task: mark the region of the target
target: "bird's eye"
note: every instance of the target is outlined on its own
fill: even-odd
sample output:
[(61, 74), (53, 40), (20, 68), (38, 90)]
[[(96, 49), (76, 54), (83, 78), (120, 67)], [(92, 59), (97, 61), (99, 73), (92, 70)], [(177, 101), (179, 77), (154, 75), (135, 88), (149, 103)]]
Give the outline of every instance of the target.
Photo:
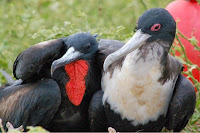
[(91, 45), (92, 44), (88, 43), (83, 47), (87, 50), (90, 49)]
[(151, 31), (156, 31), (160, 30), (161, 26), (161, 24), (157, 23), (159, 24), (155, 24), (151, 27)]

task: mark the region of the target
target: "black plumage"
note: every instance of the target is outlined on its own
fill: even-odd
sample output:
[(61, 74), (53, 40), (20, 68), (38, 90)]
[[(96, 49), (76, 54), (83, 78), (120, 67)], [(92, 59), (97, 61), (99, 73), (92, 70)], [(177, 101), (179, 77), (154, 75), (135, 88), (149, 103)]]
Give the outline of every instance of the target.
[(194, 87), (192, 83), (186, 78), (182, 75), (180, 74), (178, 79), (176, 83), (174, 92), (169, 106), (167, 116), (167, 121), (165, 125), (166, 128), (170, 130), (174, 130), (176, 132), (181, 131), (187, 124), (193, 113), (195, 108), (195, 104), (196, 98)]
[(42, 42), (34, 45), (24, 51), (18, 55), (13, 65), (13, 74), (16, 79), (21, 79), (25, 82), (29, 82), (30, 81), (32, 82), (39, 79), (44, 78), (51, 78), (50, 70), (52, 62), (57, 59), (63, 56), (66, 51), (66, 47), (64, 44), (64, 40), (65, 38), (62, 39), (58, 39)]
[[(96, 53), (98, 49), (98, 43), (95, 36), (93, 36), (88, 33), (78, 33), (73, 35), (72, 35), (65, 38), (57, 39), (44, 42), (34, 45), (21, 53), (17, 58), (14, 64), (13, 71), (15, 78), (23, 80), (22, 85), (18, 85), (5, 89), (7, 93), (5, 95), (4, 90), (0, 92), (1, 98), (1, 103), (5, 105), (0, 107), (1, 113), (0, 117), (2, 117), (4, 123), (9, 121), (13, 124), (14, 128), (23, 124), (25, 126), (30, 125), (34, 126), (39, 125), (44, 127), (50, 131), (89, 131), (88, 112), (89, 104), (93, 94), (100, 89), (101, 73), (97, 64), (96, 57)], [(81, 81), (85, 88), (86, 89), (82, 100), (79, 100), (80, 104), (72, 101), (69, 96), (73, 95), (76, 99), (76, 93), (67, 93), (67, 84), (70, 80), (69, 73), (65, 70), (71, 62), (72, 63), (73, 70), (70, 72), (76, 77), (82, 74), (75, 70), (87, 71), (86, 76)], [(7, 95), (14, 98), (9, 105), (6, 101), (9, 101)], [(83, 61), (85, 64), (81, 65), (80, 63), (76, 65), (76, 61)], [(16, 95), (18, 91), (21, 95), (20, 96)], [(80, 84), (75, 82), (73, 86)], [(24, 97), (20, 100), (16, 100), (20, 97)], [(46, 83), (47, 79), (49, 84)], [(14, 110), (15, 114), (11, 111)], [(4, 113), (5, 109), (7, 113)]]
[(48, 126), (53, 116), (57, 111), (61, 102), (60, 88), (59, 87), (57, 83), (51, 79), (44, 79), (36, 82), (20, 85), (12, 86), (11, 88), (7, 87), (3, 88), (0, 92), (0, 118), (1, 118), (4, 125), (8, 122), (13, 123), (14, 127), (18, 127), (22, 125), (23, 125), (24, 129), (27, 126), (35, 126), (39, 125), (44, 127), (45, 129)]

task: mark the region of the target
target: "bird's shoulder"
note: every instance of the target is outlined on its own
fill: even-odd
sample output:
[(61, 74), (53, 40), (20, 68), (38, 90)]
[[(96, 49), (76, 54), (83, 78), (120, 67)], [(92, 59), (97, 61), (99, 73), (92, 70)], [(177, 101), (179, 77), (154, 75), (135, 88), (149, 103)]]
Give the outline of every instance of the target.
[(65, 50), (65, 46), (62, 41), (62, 39), (53, 39), (55, 40), (44, 41), (46, 42), (41, 42), (30, 47), (24, 51), (19, 54), (16, 59), (13, 66), (13, 71), (14, 77), (18, 79), (27, 80), (33, 78), (37, 78), (35, 79), (41, 78), (41, 73), (47, 77), (50, 76), (50, 70), (51, 64), (54, 60), (59, 58), (64, 54)]
[(97, 60), (98, 64), (101, 68), (101, 69), (103, 68), (103, 64), (107, 56), (114, 52), (118, 50), (122, 47), (123, 47), (125, 43), (121, 41), (117, 40), (107, 39), (100, 39), (99, 42), (97, 57)]
[(98, 47), (99, 53), (104, 54), (106, 56), (107, 56), (112, 53), (120, 49), (125, 43), (121, 41), (117, 40), (105, 39), (100, 39), (99, 42), (99, 46)]

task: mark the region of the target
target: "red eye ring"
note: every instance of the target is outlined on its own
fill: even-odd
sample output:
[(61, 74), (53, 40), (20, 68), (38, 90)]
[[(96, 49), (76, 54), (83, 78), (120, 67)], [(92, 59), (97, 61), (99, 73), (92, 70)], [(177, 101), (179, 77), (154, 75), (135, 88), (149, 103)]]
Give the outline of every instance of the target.
[(160, 30), (161, 26), (161, 24), (157, 23), (159, 24), (155, 24), (151, 27), (151, 31), (156, 31)]

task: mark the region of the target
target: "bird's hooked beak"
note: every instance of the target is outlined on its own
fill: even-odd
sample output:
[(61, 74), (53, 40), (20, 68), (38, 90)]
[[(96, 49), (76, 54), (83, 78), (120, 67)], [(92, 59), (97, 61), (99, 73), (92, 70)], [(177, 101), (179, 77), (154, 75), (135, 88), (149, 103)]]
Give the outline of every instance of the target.
[(150, 35), (143, 33), (140, 29), (138, 30), (137, 30), (133, 37), (120, 49), (115, 52), (111, 54), (105, 59), (103, 67), (105, 72), (106, 72), (109, 66), (117, 60), (126, 55), (145, 44), (146, 40), (149, 38), (150, 38), (151, 35)]
[(74, 47), (70, 47), (67, 51), (61, 58), (54, 61), (51, 66), (51, 76), (53, 76), (54, 71), (58, 68), (65, 65), (77, 60), (84, 54), (80, 52), (75, 50)]

